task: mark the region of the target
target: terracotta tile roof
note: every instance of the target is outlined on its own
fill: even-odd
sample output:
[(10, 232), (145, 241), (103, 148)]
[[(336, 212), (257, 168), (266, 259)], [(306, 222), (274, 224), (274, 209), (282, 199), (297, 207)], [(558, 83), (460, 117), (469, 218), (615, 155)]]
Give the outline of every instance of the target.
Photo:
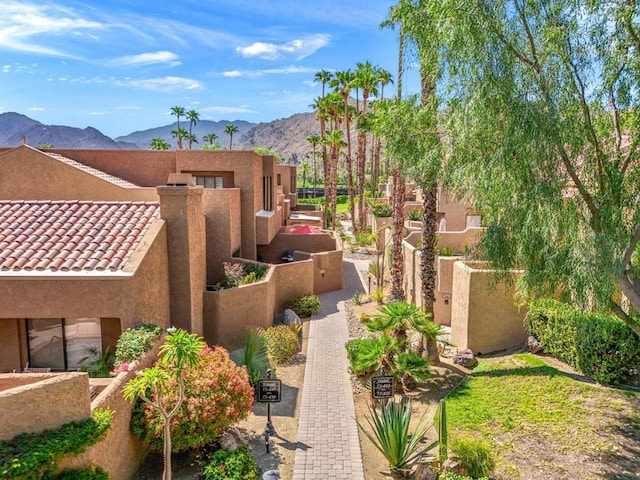
[(160, 207), (158, 202), (36, 201), (0, 200), (0, 271), (106, 271), (117, 271), (122, 269), (154, 220), (159, 219)]
[(79, 169), (85, 172), (100, 178), (113, 184), (125, 188), (139, 188), (139, 186), (128, 181), (93, 168), (59, 154), (43, 151), (44, 154), (68, 165)]

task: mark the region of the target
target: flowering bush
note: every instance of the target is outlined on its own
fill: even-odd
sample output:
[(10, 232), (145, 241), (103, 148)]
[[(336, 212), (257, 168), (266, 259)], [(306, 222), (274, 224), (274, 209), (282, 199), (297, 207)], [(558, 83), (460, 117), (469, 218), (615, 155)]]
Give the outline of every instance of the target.
[[(237, 367), (229, 357), (228, 351), (221, 347), (207, 347), (200, 354), (202, 358), (196, 366), (184, 368), (183, 375), (185, 386), (185, 400), (171, 423), (172, 451), (178, 452), (211, 444), (224, 429), (242, 419), (246, 418), (253, 402), (254, 392), (249, 382), (246, 369)], [(163, 421), (157, 410), (140, 401), (136, 407), (132, 421), (133, 431), (152, 447), (159, 449), (163, 449)], [(166, 401), (170, 405), (175, 404), (178, 394), (178, 386), (176, 380), (170, 380)]]
[(266, 339), (267, 348), (269, 361), (274, 364), (283, 363), (295, 354), (298, 348), (298, 336), (289, 326), (280, 324), (266, 329), (263, 334)]
[(261, 280), (266, 274), (268, 270), (269, 266), (259, 266), (248, 264), (243, 264), (239, 262), (232, 263), (228, 262), (223, 262), (223, 266), (226, 279), (214, 285), (214, 290), (221, 290), (225, 289), (253, 283)]
[(141, 324), (128, 329), (123, 332), (118, 340), (116, 345), (115, 356), (116, 363), (129, 362), (137, 360), (153, 347), (154, 343), (159, 340), (163, 330), (161, 326), (153, 324)]
[(129, 371), (129, 366), (128, 362), (121, 362), (116, 364), (114, 369), (111, 373), (111, 376), (116, 376), (120, 373)]

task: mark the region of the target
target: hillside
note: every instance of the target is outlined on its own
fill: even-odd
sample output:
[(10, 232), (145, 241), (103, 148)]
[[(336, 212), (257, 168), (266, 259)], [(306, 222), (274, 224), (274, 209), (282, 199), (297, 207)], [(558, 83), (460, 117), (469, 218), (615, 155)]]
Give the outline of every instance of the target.
[[(147, 149), (153, 138), (163, 138), (173, 149), (177, 146), (171, 132), (177, 129), (177, 121), (172, 124), (135, 132), (112, 139), (104, 135), (95, 128), (89, 127), (82, 129), (72, 127), (53, 125), (45, 125), (24, 115), (11, 112), (0, 114), (0, 147), (9, 147), (21, 145), (25, 136), (28, 144), (36, 147), (42, 144), (49, 144), (56, 148), (123, 149)], [(214, 133), (223, 149), (229, 147), (229, 136), (223, 131), (227, 125), (232, 124), (238, 128), (238, 132), (233, 135), (233, 149), (250, 149), (254, 147), (261, 147), (280, 153), (283, 158), (288, 161), (292, 159), (295, 164), (302, 163), (312, 148), (305, 139), (310, 135), (319, 133), (317, 120), (314, 113), (302, 113), (270, 122), (255, 124), (241, 120), (229, 121), (215, 121), (201, 120), (193, 127), (192, 131), (198, 139), (198, 143), (193, 145), (192, 149), (198, 149), (204, 143), (203, 138), (204, 134)], [(182, 121), (180, 125), (188, 130), (190, 123)], [(183, 141), (185, 149), (189, 145)]]

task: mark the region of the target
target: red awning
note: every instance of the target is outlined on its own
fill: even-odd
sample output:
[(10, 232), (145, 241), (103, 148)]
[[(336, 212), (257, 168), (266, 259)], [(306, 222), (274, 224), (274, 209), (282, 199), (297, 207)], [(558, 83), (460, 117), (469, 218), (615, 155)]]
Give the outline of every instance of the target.
[(294, 234), (322, 234), (323, 232), (319, 229), (318, 228), (307, 225), (303, 225), (298, 227), (292, 228), (289, 232), (289, 233)]

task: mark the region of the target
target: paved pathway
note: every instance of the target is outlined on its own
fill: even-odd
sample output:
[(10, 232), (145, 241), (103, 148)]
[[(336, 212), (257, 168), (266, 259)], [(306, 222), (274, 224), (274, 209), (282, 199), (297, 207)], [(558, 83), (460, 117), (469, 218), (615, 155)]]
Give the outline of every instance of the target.
[(362, 458), (357, 429), (351, 383), (348, 371), (348, 362), (344, 345), (348, 339), (348, 331), (345, 313), (344, 301), (352, 298), (354, 293), (365, 291), (359, 272), (368, 268), (368, 260), (344, 259), (344, 286), (342, 290), (320, 295), (321, 307), (311, 318), (307, 348), (307, 354), (300, 412), (293, 480), (364, 480)]

